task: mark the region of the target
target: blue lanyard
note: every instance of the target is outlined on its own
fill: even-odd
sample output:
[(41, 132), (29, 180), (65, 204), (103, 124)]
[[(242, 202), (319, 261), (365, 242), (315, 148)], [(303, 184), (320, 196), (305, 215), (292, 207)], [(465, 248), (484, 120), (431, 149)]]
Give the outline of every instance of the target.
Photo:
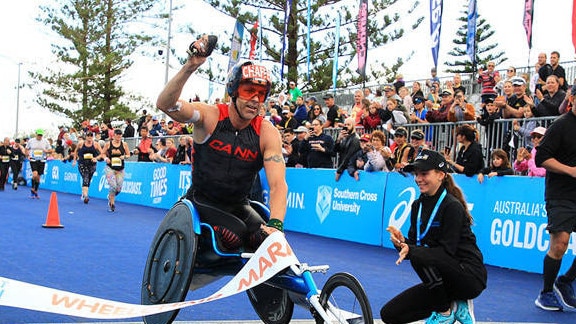
[(428, 232), (434, 219), (440, 205), (444, 199), (447, 193), (446, 189), (445, 188), (438, 200), (430, 216), (428, 223), (424, 232), (424, 233), (420, 234), (421, 222), (422, 203), (420, 203), (419, 209), (418, 211), (416, 228), (417, 234), (417, 245), (420, 245), (421, 240)]

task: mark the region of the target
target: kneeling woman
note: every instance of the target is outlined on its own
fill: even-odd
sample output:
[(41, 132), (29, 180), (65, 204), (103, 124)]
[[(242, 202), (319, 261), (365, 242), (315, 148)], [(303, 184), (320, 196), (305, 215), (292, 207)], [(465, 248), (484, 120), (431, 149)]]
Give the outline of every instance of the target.
[(467, 324), (475, 322), (471, 300), (477, 297), (486, 288), (487, 274), (483, 261), (483, 256), (476, 243), (476, 238), (471, 230), (472, 218), (467, 209), (467, 205), (461, 190), (456, 186), (452, 177), (449, 173), (448, 165), (444, 157), (436, 151), (423, 150), (413, 163), (407, 165), (403, 171), (413, 172), (421, 195), (412, 205), (409, 232), (406, 238), (397, 228), (389, 227), (392, 242), (399, 252), (398, 264), (407, 258), (422, 282), (404, 291), (382, 307), (381, 316), (384, 323), (408, 323), (428, 318), (427, 323), (452, 323), (456, 321)]

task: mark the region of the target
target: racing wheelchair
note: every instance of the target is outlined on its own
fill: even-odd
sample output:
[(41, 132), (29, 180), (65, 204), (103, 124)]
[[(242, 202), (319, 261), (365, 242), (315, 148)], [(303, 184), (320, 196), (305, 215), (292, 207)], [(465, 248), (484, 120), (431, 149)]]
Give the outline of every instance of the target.
[[(221, 245), (213, 227), (214, 223), (210, 219), (210, 225), (201, 221), (198, 211), (188, 199), (182, 199), (169, 210), (159, 227), (153, 239), (146, 263), (141, 290), (141, 304), (150, 305), (181, 302), (185, 300), (188, 290), (192, 291), (224, 276), (232, 276), (239, 272), (252, 254), (241, 251), (227, 251)], [(355, 277), (347, 273), (337, 273), (328, 278), (321, 291), (317, 286), (311, 273), (326, 273), (329, 265), (311, 266), (304, 263), (288, 267), (265, 282), (246, 291), (250, 302), (260, 319), (267, 324), (285, 324), (291, 321), (295, 303), (309, 310), (316, 323), (373, 323), (372, 310), (363, 287)], [(179, 309), (143, 317), (146, 324), (168, 324), (173, 322), (178, 313)], [(266, 222), (269, 217), (269, 209), (259, 202), (251, 201), (252, 207), (258, 211)], [(239, 227), (244, 224), (238, 219)]]

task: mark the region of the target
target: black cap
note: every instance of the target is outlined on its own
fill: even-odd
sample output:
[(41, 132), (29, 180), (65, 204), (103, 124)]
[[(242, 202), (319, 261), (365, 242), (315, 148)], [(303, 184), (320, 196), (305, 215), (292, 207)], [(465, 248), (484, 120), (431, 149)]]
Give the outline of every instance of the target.
[(89, 132), (91, 131), (87, 132), (86, 131), (85, 136), (88, 136), (93, 137), (94, 136), (93, 132)]
[(410, 137), (412, 139), (420, 140), (424, 139), (424, 134), (422, 130), (416, 129), (411, 132)]
[(407, 131), (406, 129), (402, 127), (398, 127), (395, 131), (394, 136), (399, 137), (406, 137), (407, 135)]
[(118, 129), (115, 129), (114, 132), (114, 134), (118, 134), (121, 135), (122, 134), (122, 130)]
[(324, 100), (334, 98), (334, 96), (332, 94), (328, 93), (329, 94), (325, 94), (323, 97), (323, 99), (326, 99)]
[(488, 97), (484, 99), (484, 102), (485, 104), (494, 103), (495, 99), (496, 98), (490, 97)]
[(15, 143), (19, 143), (22, 141), (19, 139), (15, 139), (15, 141), (14, 139)]
[(413, 103), (416, 104), (417, 104), (425, 102), (425, 99), (424, 98), (420, 96), (416, 96), (415, 98), (414, 96)]
[(448, 164), (443, 156), (439, 153), (431, 150), (425, 149), (417, 156), (413, 162), (407, 165), (402, 170), (406, 172), (411, 172), (415, 170), (426, 171), (432, 170), (434, 169), (445, 172), (449, 172)]

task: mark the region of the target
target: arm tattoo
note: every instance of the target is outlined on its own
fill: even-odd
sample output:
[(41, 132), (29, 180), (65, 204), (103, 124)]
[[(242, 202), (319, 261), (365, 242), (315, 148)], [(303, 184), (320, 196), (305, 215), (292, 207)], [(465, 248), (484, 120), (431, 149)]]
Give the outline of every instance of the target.
[(282, 162), (283, 164), (284, 160), (283, 157), (280, 155), (276, 154), (266, 158), (264, 158), (264, 162), (265, 161)]

